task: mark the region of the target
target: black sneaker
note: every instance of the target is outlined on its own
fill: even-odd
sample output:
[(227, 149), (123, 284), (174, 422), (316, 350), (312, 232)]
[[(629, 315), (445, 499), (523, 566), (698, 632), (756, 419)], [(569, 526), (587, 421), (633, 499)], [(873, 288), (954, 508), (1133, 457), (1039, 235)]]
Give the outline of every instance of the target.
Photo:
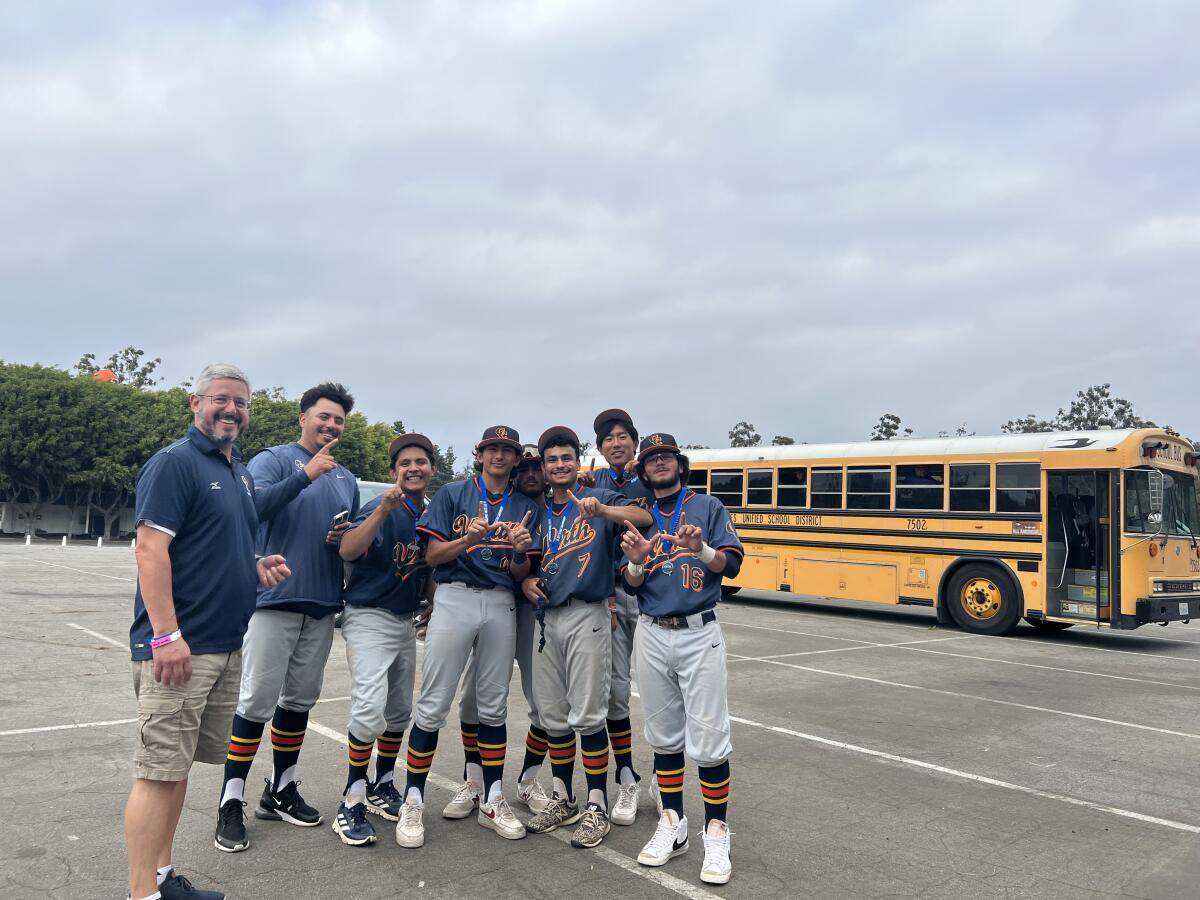
[(245, 821), (243, 809), (245, 804), (242, 800), (228, 800), (219, 808), (218, 819), (214, 837), (214, 846), (219, 850), (225, 852), (238, 852), (246, 850), (249, 844), (245, 828)]
[(165, 879), (159, 887), (162, 900), (225, 900), (225, 894), (217, 891), (204, 890), (196, 889), (188, 879), (172, 869), (171, 874)]
[(339, 805), (332, 827), (344, 844), (355, 846), (360, 846), (372, 844), (376, 841), (376, 834), (372, 825), (367, 820), (365, 804), (359, 803), (348, 807), (344, 802)]
[(366, 797), (366, 808), (368, 812), (378, 815), (390, 821), (398, 821), (400, 809), (403, 800), (391, 779), (385, 782), (369, 786)]
[(282, 821), (305, 827), (320, 825), (323, 820), (321, 813), (307, 804), (298, 792), (298, 782), (291, 782), (279, 792), (272, 792), (268, 778), (260, 803), (254, 814), (256, 818), (265, 820)]

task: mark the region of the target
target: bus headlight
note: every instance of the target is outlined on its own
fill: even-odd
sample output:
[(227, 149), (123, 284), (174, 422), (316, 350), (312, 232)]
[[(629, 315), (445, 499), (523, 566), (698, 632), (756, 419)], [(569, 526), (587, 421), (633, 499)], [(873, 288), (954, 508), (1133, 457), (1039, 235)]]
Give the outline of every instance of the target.
[(1164, 592), (1164, 584), (1160, 582), (1154, 582), (1152, 586), (1152, 592), (1156, 593), (1160, 593)]

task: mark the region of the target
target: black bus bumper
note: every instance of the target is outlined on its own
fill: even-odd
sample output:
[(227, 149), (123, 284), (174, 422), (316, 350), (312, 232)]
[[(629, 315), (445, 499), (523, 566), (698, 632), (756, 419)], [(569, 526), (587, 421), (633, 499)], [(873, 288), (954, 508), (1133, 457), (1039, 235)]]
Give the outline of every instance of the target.
[(1200, 597), (1189, 595), (1177, 595), (1173, 596), (1151, 597), (1139, 598), (1136, 603), (1136, 626), (1153, 623), (1162, 623), (1200, 619)]

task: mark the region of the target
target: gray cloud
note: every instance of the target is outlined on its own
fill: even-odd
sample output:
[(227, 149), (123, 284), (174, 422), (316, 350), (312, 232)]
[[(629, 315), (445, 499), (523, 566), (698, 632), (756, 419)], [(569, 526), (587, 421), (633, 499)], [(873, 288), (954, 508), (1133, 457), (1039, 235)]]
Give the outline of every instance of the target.
[(1190, 47), (1200, 10), (1188, 3), (722, 4), (718, 3), (232, 4), (24, 5), (0, 28), (0, 284), (5, 312), (0, 358), (70, 365), (82, 352), (106, 353), (132, 342), (163, 358), (166, 377), (176, 383), (217, 357), (242, 363), (257, 381), (297, 392), (326, 376), (345, 380), (373, 419), (401, 418), (464, 451), (485, 425), (504, 420), (530, 435), (559, 420), (585, 431), (597, 409), (625, 404), (646, 428), (671, 429), (688, 441), (719, 444), (738, 419), (804, 440), (860, 439), (886, 410), (928, 435), (963, 423), (984, 434), (1028, 410), (1050, 415), (1083, 386), (1108, 380), (1144, 414), (1200, 438), (1190, 377), (1200, 343), (1195, 306), (1200, 212), (1194, 161), (1200, 154), (1200, 89)]

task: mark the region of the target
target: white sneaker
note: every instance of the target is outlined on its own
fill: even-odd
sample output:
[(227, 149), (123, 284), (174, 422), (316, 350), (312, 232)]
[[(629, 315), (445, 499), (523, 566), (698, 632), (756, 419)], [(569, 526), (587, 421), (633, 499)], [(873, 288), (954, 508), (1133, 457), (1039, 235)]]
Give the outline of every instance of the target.
[(730, 833), (725, 822), (713, 819), (703, 833), (704, 849), (704, 859), (700, 878), (704, 882), (714, 884), (724, 884), (729, 881), (731, 874), (730, 847)]
[(609, 818), (613, 824), (625, 826), (632, 825), (635, 821), (637, 813), (637, 806), (640, 795), (640, 785), (636, 782), (620, 785), (617, 799), (611, 810)]
[(664, 810), (657, 780), (657, 774), (651, 776), (649, 789), (655, 803), (657, 816), (661, 818)]
[(443, 817), (451, 819), (461, 819), (466, 818), (476, 811), (479, 805), (479, 799), (482, 788), (480, 784), (468, 780), (461, 785), (452, 799), (443, 810)]
[(480, 802), (477, 820), (480, 825), (491, 829), (504, 838), (512, 840), (523, 839), (526, 835), (525, 827), (512, 811), (506, 799), (502, 795), (493, 803)]
[(534, 815), (545, 810), (549, 804), (550, 799), (539, 782), (534, 779), (527, 782), (519, 782), (517, 789), (517, 800), (527, 806)]
[(425, 834), (422, 817), (423, 813), (423, 806), (405, 801), (401, 806), (395, 834), (397, 844), (402, 847), (409, 848), (418, 848), (424, 845)]
[(654, 867), (662, 866), (669, 860), (688, 851), (687, 816), (681, 818), (672, 810), (666, 808), (660, 818), (654, 834), (638, 855), (638, 862), (644, 865)]

